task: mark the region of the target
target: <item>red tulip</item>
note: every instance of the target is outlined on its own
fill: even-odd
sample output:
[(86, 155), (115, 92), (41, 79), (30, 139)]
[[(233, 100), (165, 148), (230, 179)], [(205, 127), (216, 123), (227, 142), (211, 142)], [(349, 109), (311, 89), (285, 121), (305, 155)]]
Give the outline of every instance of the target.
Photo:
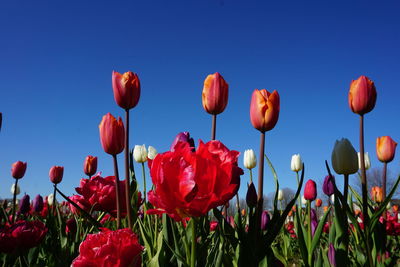
[[(70, 199), (70, 200), (79, 206), (79, 207), (87, 212), (89, 212), (91, 208), (92, 205), (82, 196), (78, 195), (74, 195), (68, 198)], [(69, 207), (72, 213), (75, 214), (79, 215), (80, 213), (79, 209), (76, 208), (76, 207), (69, 203)]]
[(320, 207), (322, 204), (322, 200), (318, 198), (319, 199), (316, 199), (315, 205), (316, 207)]
[(317, 195), (316, 183), (312, 180), (310, 178), (305, 185), (304, 194), (304, 198), (311, 201), (315, 200)]
[(210, 224), (210, 232), (212, 232), (216, 230), (218, 226), (218, 221), (211, 221)]
[(75, 235), (77, 231), (77, 224), (75, 218), (71, 218), (66, 221), (66, 225), (65, 230), (66, 234), (73, 236), (75, 236)]
[(392, 161), (395, 155), (395, 152), (397, 144), (390, 136), (384, 136), (382, 137), (378, 137), (376, 141), (376, 151), (378, 159), (382, 162), (386, 162), (387, 163)]
[(95, 174), (97, 170), (97, 157), (91, 156), (90, 155), (86, 157), (84, 163), (84, 173), (89, 176), (91, 176)]
[(18, 161), (12, 164), (12, 168), (11, 170), (13, 178), (18, 179), (22, 178), (26, 172), (27, 164), (28, 163), (24, 162)]
[(244, 171), (236, 165), (239, 152), (227, 149), (220, 141), (211, 141), (205, 144), (201, 140), (196, 152), (192, 152), (190, 145), (184, 142), (179, 143), (173, 152), (169, 151), (158, 155), (149, 165), (154, 189), (148, 193), (148, 198), (151, 203), (157, 209), (149, 210), (149, 213), (167, 213), (169, 216), (178, 221), (184, 218), (202, 216), (206, 214), (211, 209), (223, 205), (233, 197), (238, 192), (240, 181), (240, 176)]
[(124, 125), (121, 118), (118, 118), (118, 122), (110, 113), (107, 113), (103, 118), (99, 126), (100, 136), (101, 143), (105, 152), (112, 155), (116, 155), (120, 153), (124, 150), (125, 142), (124, 144), (125, 134)]
[(128, 110), (134, 108), (138, 103), (140, 96), (140, 92), (141, 88), (140, 85), (140, 81), (137, 74), (133, 73), (129, 71), (121, 75), (120, 73), (113, 71), (112, 74), (112, 82), (114, 97), (117, 104), (123, 109)]
[(222, 76), (217, 72), (213, 74), (208, 75), (204, 82), (203, 92), (202, 93), (202, 100), (203, 108), (209, 113), (215, 115), (222, 113), (226, 107), (228, 102), (228, 85)]
[(50, 169), (49, 173), (50, 181), (55, 184), (57, 184), (61, 182), (63, 177), (64, 167), (60, 166), (54, 166)]
[(357, 114), (362, 115), (371, 111), (374, 107), (376, 102), (377, 94), (374, 82), (365, 76), (360, 76), (357, 80), (353, 80), (350, 85), (350, 89), (349, 93), (348, 98), (349, 105), (352, 111)]
[(72, 267), (94, 266), (113, 267), (137, 267), (141, 266), (141, 252), (143, 251), (143, 247), (139, 244), (138, 237), (133, 233), (131, 229), (126, 228), (112, 231), (103, 227), (103, 231), (96, 234), (88, 234), (85, 240), (79, 245), (79, 255), (72, 263)]
[(274, 128), (278, 120), (280, 108), (280, 100), (278, 92), (275, 90), (271, 93), (264, 89), (261, 90), (255, 89), (252, 96), (250, 107), (250, 117), (253, 127), (262, 132), (268, 131)]

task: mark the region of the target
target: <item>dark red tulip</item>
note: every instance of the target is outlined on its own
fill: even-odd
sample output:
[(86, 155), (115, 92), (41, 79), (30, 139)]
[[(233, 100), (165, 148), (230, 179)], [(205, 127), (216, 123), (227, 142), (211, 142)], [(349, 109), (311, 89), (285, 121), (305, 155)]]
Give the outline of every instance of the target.
[(12, 164), (12, 168), (11, 170), (13, 178), (18, 179), (22, 178), (26, 172), (27, 164), (26, 162), (16, 161), (18, 162), (16, 162)]
[(50, 169), (49, 174), (50, 180), (53, 184), (57, 184), (61, 182), (63, 177), (64, 167), (60, 166), (54, 166)]

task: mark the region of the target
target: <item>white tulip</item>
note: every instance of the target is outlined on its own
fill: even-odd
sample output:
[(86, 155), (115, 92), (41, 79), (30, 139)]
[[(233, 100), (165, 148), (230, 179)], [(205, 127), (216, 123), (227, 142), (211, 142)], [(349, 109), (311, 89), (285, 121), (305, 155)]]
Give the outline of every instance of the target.
[(147, 151), (145, 145), (139, 146), (141, 145), (135, 145), (133, 154), (135, 161), (139, 163), (143, 163), (147, 161)]
[(304, 196), (303, 194), (301, 200), (303, 205), (307, 205), (307, 201), (304, 197)]
[(300, 154), (294, 154), (293, 156), (292, 154), (291, 165), (291, 170), (295, 172), (297, 172), (301, 170), (302, 170), (302, 164), (303, 164), (301, 159)]
[(389, 201), (386, 207), (387, 210), (391, 209), (391, 205)]
[[(14, 195), (15, 188), (15, 184), (12, 184), (11, 189), (12, 190), (10, 190), (13, 195)], [(17, 184), (16, 193), (16, 195), (19, 195), (20, 193), (20, 188)]]
[(244, 167), (250, 170), (251, 169), (255, 167), (257, 163), (256, 156), (254, 150), (250, 149), (246, 150), (245, 149), (244, 156)]
[[(369, 156), (368, 152), (366, 152), (364, 153), (364, 157), (365, 169), (367, 170), (369, 169), (371, 165)], [(358, 159), (359, 169), (361, 169), (361, 155), (359, 151), (358, 153)]]
[(335, 143), (331, 158), (332, 166), (336, 173), (341, 174), (347, 174), (347, 175), (355, 173), (358, 171), (358, 158), (357, 153), (349, 140), (345, 138), (340, 139), (342, 140), (337, 140)]
[(54, 197), (53, 193), (52, 193), (48, 195), (47, 200), (48, 205), (52, 206), (54, 201)]
[(148, 155), (147, 155), (149, 159), (153, 160), (155, 158), (158, 153), (156, 149), (154, 147), (150, 146), (148, 148)]
[(330, 197), (331, 203), (334, 204), (335, 202), (335, 197), (333, 193)]
[(278, 200), (281, 201), (284, 199), (284, 194), (283, 190), (279, 190), (278, 193)]

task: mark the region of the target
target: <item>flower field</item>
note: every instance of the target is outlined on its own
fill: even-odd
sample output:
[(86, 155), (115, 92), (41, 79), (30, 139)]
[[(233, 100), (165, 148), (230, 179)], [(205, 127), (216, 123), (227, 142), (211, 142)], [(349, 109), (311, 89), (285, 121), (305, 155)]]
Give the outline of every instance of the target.
[[(278, 91), (256, 90), (250, 95), (249, 120), (260, 136), (260, 145), (256, 153), (252, 148), (243, 152), (243, 170), (238, 163), (240, 153), (217, 138), (217, 120), (228, 104), (229, 85), (220, 73), (209, 74), (204, 81), (201, 101), (204, 109), (210, 116), (210, 140), (193, 141), (196, 133), (181, 132), (172, 138), (169, 151), (158, 151), (153, 147), (133, 145), (130, 139), (130, 112), (140, 101), (141, 87), (139, 75), (129, 71), (122, 74), (112, 71), (112, 86), (115, 102), (121, 109), (124, 118), (116, 117), (106, 111), (98, 127), (101, 145), (114, 169), (114, 175), (103, 177), (96, 156), (88, 155), (83, 163), (82, 178), (76, 185), (74, 196), (66, 196), (62, 189), (64, 166), (52, 166), (48, 174), (53, 193), (48, 196), (20, 196), (19, 182), (29, 170), (28, 162), (17, 161), (11, 167), (10, 183), (12, 196), (1, 203), (0, 222), (0, 266), (118, 266), (125, 267), (150, 266), (400, 266), (400, 218), (397, 205), (390, 205), (400, 181), (400, 175), (391, 186), (387, 182), (387, 167), (394, 160), (397, 143), (388, 135), (376, 138), (376, 156), (382, 164), (382, 187), (376, 186), (369, 190), (366, 170), (371, 166), (369, 156), (364, 150), (364, 123), (375, 107), (378, 91), (373, 81), (364, 75), (349, 84), (348, 107), (359, 119), (359, 153), (348, 139), (344, 138), (336, 141), (329, 161), (325, 161), (326, 176), (321, 188), (313, 179), (307, 179), (307, 163), (303, 162), (300, 154), (292, 155), (291, 168), (298, 183), (294, 195), (283, 205), (285, 194), (280, 185), (276, 170), (265, 152), (265, 137), (279, 123), (280, 99)], [(275, 185), (272, 209), (264, 207), (264, 173), (271, 171)], [(358, 191), (349, 185), (349, 175), (358, 175), (362, 187)], [(238, 192), (240, 187), (246, 190), (245, 202), (240, 201)], [(146, 168), (153, 183), (146, 184)], [(331, 200), (323, 206), (322, 195)], [(336, 185), (337, 179), (343, 179), (343, 187)], [(3, 116), (0, 112), (0, 131)], [(139, 164), (142, 168), (134, 168)]]

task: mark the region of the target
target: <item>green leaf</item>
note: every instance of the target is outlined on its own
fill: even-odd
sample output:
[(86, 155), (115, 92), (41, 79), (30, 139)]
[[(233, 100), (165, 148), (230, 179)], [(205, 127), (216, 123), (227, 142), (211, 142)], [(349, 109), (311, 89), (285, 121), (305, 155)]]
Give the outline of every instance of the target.
[(296, 224), (297, 235), (297, 239), (299, 246), (301, 254), (303, 261), (306, 266), (308, 265), (308, 250), (306, 246), (302, 224), (299, 217), (298, 212), (295, 212), (296, 218), (295, 222)]
[(322, 232), (324, 226), (327, 218), (328, 213), (329, 214), (331, 207), (329, 207), (329, 208), (320, 221), (318, 225), (316, 230), (315, 231), (311, 246), (311, 254), (313, 253), (320, 240), (320, 239)]

